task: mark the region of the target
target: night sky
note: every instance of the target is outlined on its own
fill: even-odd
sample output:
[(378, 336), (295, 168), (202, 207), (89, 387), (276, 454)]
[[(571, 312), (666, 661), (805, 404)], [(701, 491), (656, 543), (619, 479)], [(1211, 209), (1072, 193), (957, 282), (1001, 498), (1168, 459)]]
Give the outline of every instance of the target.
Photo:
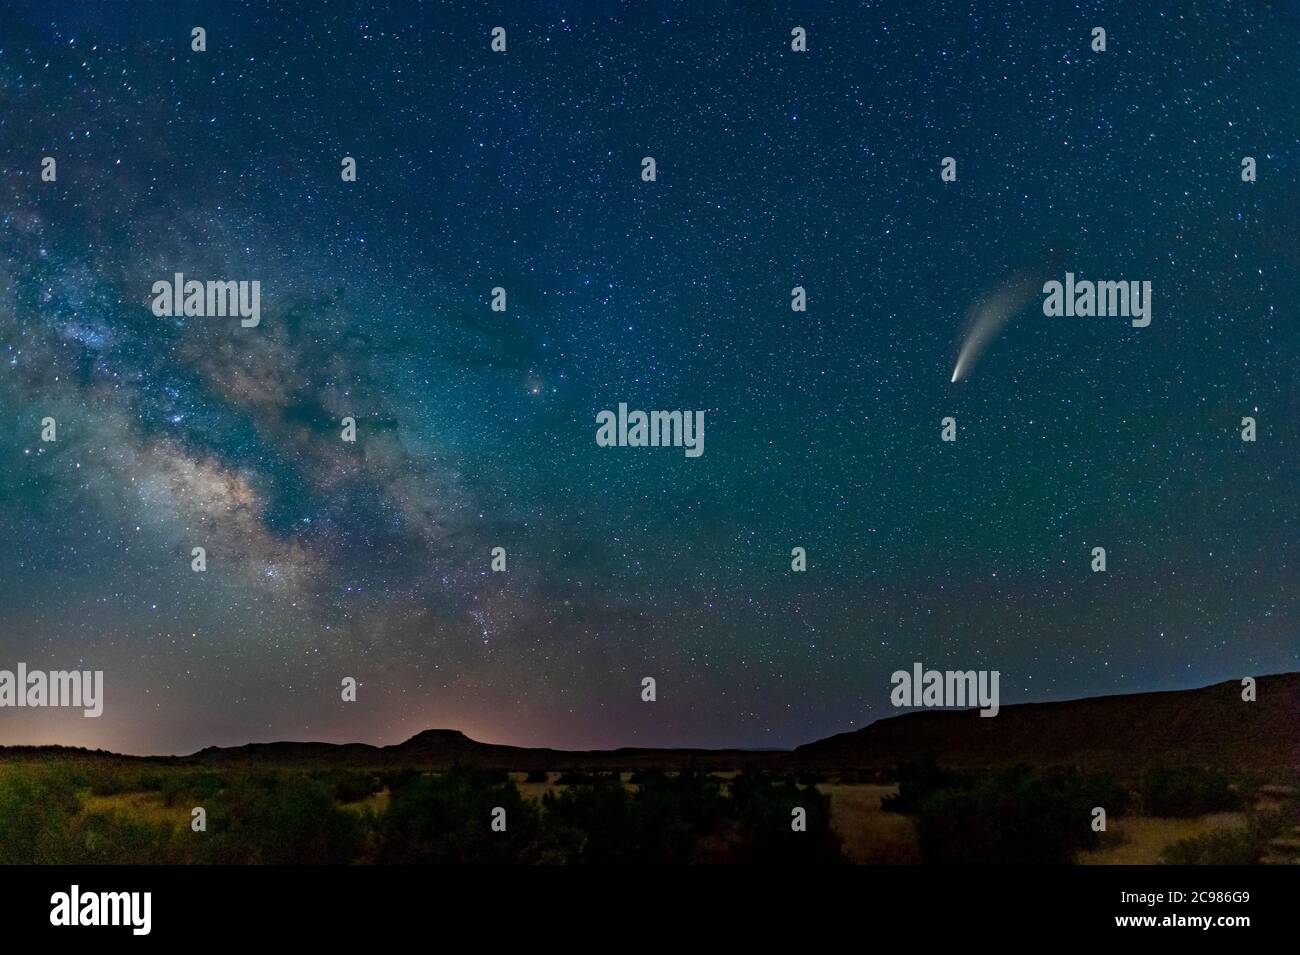
[[(1001, 671), (1002, 704), (1192, 686), (1297, 668), (1300, 654), (1300, 53), (1300, 13), (1292, 3), (440, 4), (4, 2), (0, 43), (0, 668), (103, 669), (104, 717), (51, 709), (0, 710), (0, 743), (62, 743), (157, 754), (280, 738), (395, 743), (427, 727), (453, 727), (485, 741), (578, 748), (635, 745), (788, 747), (891, 715), (889, 674), (913, 666)], [(1044, 317), (1037, 292), (960, 382), (950, 378), (970, 310), (1017, 275), (1059, 279), (1151, 281), (1152, 319)], [(596, 413), (618, 407), (705, 410), (705, 451), (596, 447)], [(178, 271), (188, 278), (261, 281), (261, 320), (154, 317), (150, 286)], [(790, 51), (792, 27), (808, 29), (808, 52)], [(507, 548), (507, 573), (489, 572), (494, 546)], [(207, 29), (207, 52), (190, 51), (191, 27)], [(339, 698), (345, 676), (360, 681), (357, 703)], [(1090, 51), (1092, 27), (1107, 28), (1107, 52)], [(1106, 547), (1108, 571), (1090, 571), (1092, 547)], [(658, 702), (641, 702), (643, 676), (657, 679)], [(341, 157), (356, 157), (357, 182), (341, 181)], [(208, 549), (207, 573), (190, 570), (194, 546)], [(940, 181), (942, 157), (957, 159), (957, 182)], [(807, 572), (790, 571), (794, 546), (808, 549)], [(808, 311), (791, 311), (792, 287), (807, 288)], [(1241, 181), (1243, 156), (1256, 157), (1258, 182)], [(957, 418), (958, 441), (939, 441), (946, 415)], [(1245, 415), (1258, 419), (1258, 441), (1240, 440)], [(39, 440), (43, 417), (58, 421), (58, 441)], [(339, 439), (346, 415), (358, 421), (356, 444)], [(489, 309), (494, 286), (507, 289), (507, 312)], [(41, 181), (43, 156), (57, 159), (57, 182)], [(507, 29), (506, 53), (488, 48), (496, 25)]]

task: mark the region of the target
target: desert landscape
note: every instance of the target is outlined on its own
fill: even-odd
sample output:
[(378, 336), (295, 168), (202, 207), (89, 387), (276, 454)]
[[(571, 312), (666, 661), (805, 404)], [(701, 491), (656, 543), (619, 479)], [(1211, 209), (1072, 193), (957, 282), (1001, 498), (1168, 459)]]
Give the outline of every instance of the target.
[(908, 713), (787, 752), (631, 749), (585, 752), (518, 748), (479, 743), (453, 730), (429, 730), (393, 747), (289, 742), (206, 749), (184, 757), (138, 757), (60, 747), (7, 747), (0, 751), (0, 863), (225, 864), (435, 864), (468, 863), (647, 864), (801, 863), (806, 864), (1294, 864), (1300, 862), (1300, 794), (1296, 754), (1300, 673), (1260, 677), (1258, 702), (1244, 703), (1234, 682), (1195, 690), (1004, 707), (996, 734), (975, 711)]

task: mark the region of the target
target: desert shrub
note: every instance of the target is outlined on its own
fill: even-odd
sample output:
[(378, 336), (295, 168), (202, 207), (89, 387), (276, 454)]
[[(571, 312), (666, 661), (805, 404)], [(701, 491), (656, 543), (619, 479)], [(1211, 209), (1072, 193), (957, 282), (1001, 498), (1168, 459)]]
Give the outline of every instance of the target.
[(1282, 833), (1288, 825), (1288, 817), (1280, 812), (1250, 813), (1244, 826), (1223, 829), (1203, 835), (1180, 840), (1165, 850), (1162, 857), (1165, 863), (1175, 865), (1250, 865), (1259, 863), (1268, 850), (1268, 843)]
[(199, 861), (201, 846), (187, 837), (188, 830), (174, 824), (141, 819), (127, 811), (91, 812), (75, 823), (71, 832), (78, 844), (78, 862), (82, 864), (179, 864)]
[[(831, 827), (830, 816), (831, 798), (810, 785), (802, 786), (792, 780), (748, 770), (730, 781), (731, 815), (733, 822), (732, 836), (718, 861), (752, 864), (786, 864), (843, 862), (840, 838)], [(793, 811), (797, 806), (805, 810), (805, 830), (797, 833), (792, 827)]]
[[(567, 784), (567, 789), (545, 793), (542, 803), (549, 851), (557, 861), (598, 865), (627, 863), (635, 860), (638, 839), (631, 826), (631, 795), (622, 784), (605, 779), (587, 777), (585, 782)], [(565, 773), (560, 782), (566, 777), (576, 774)]]
[(535, 769), (528, 772), (526, 778), (526, 783), (537, 784), (546, 784), (549, 780), (549, 771)]
[(897, 781), (897, 768), (892, 773), (879, 770), (851, 770), (837, 771), (831, 775), (832, 781), (840, 785), (879, 785)]
[(1054, 767), (1039, 771), (1046, 785), (1057, 792), (1074, 806), (1083, 808), (1090, 814), (1094, 807), (1104, 807), (1108, 818), (1117, 818), (1127, 815), (1132, 807), (1133, 797), (1128, 789), (1108, 774), (1085, 772), (1073, 767)]
[(345, 769), (330, 769), (313, 771), (312, 777), (322, 782), (331, 792), (336, 801), (346, 804), (362, 801), (380, 789), (380, 782), (373, 773), (365, 770)]
[(112, 796), (138, 790), (138, 775), (118, 768), (105, 768), (93, 776), (88, 787), (91, 794), (97, 796)]
[(76, 786), (80, 781), (67, 774), (30, 767), (0, 767), (0, 864), (67, 864), (79, 862), (76, 841), (70, 835), (72, 824), (81, 808)]
[(881, 810), (900, 813), (914, 813), (918, 811), (923, 801), (938, 791), (969, 788), (973, 777), (940, 767), (934, 755), (927, 755), (898, 764), (896, 773), (899, 789), (898, 794), (882, 797)]
[(86, 786), (94, 796), (111, 796), (134, 792), (156, 792), (162, 790), (167, 773), (163, 770), (147, 764), (143, 766), (128, 763), (114, 764), (105, 764), (101, 763), (89, 771), (86, 776)]
[(615, 774), (591, 777), (589, 782), (572, 785), (563, 791), (548, 793), (542, 799), (549, 851), (557, 861), (590, 864), (683, 864), (697, 860), (702, 840), (716, 832), (727, 817), (728, 804), (722, 795), (720, 782), (711, 776), (690, 772), (670, 776), (658, 770), (646, 770), (636, 773), (637, 790), (630, 793)]
[(222, 787), (222, 779), (217, 773), (208, 771), (176, 770), (166, 775), (161, 784), (160, 791), (164, 804), (170, 807), (187, 804), (194, 806), (203, 804), (214, 797)]
[(1146, 814), (1163, 817), (1191, 817), (1213, 812), (1236, 811), (1243, 807), (1243, 798), (1225, 773), (1216, 769), (1193, 767), (1156, 767), (1147, 772), (1142, 785), (1142, 804)]
[(209, 861), (224, 863), (302, 864), (343, 864), (351, 861), (359, 854), (364, 838), (362, 818), (335, 805), (331, 791), (324, 784), (301, 773), (285, 772), (275, 773), (249, 772), (233, 776), (228, 786), (207, 804), (208, 836), (203, 842)]
[[(651, 767), (653, 768), (640, 768), (629, 773), (628, 783), (639, 785), (648, 782), (652, 784), (663, 783), (672, 778), (665, 769)], [(622, 773), (612, 773), (610, 774), (596, 774), (594, 778), (622, 782)]]
[[(508, 777), (503, 781), (500, 774), (457, 765), (443, 775), (428, 774), (393, 791), (389, 806), (381, 821), (376, 860), (388, 864), (483, 864), (533, 861), (537, 857), (540, 828), (537, 805), (523, 798)], [(505, 808), (507, 825), (506, 832), (491, 831), (493, 808)]]
[(161, 792), (168, 774), (161, 771), (155, 770), (144, 770), (139, 773), (137, 777), (137, 787), (139, 791), (152, 792)]
[(1106, 789), (1104, 781), (1072, 771), (1042, 772), (1019, 768), (989, 773), (974, 780), (969, 786), (936, 790), (922, 800), (915, 820), (918, 839), (926, 862), (944, 864), (1063, 864), (1072, 862), (1077, 851), (1098, 847), (1100, 835), (1091, 829), (1092, 809)]
[(717, 829), (726, 817), (727, 804), (722, 795), (720, 782), (710, 776), (689, 772), (673, 775), (646, 772), (630, 802), (630, 822), (636, 837), (635, 861), (657, 864), (683, 864), (694, 860), (700, 840)]
[(407, 767), (402, 769), (384, 771), (379, 774), (379, 778), (382, 788), (386, 788), (393, 794), (421, 779), (425, 774), (419, 769)]
[(1174, 865), (1256, 865), (1263, 856), (1264, 845), (1257, 840), (1252, 833), (1243, 828), (1229, 828), (1204, 835), (1181, 840), (1166, 849), (1162, 855), (1162, 862)]

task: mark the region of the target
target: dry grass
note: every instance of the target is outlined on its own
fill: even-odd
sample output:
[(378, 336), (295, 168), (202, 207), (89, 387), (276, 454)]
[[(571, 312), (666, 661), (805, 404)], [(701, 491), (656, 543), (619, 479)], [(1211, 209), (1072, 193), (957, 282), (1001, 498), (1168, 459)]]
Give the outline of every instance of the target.
[(910, 820), (901, 814), (886, 812), (881, 809), (881, 797), (895, 794), (898, 786), (865, 784), (861, 785), (819, 784), (816, 789), (831, 797), (831, 824), (842, 839), (844, 852), (851, 862), (859, 864), (915, 864), (920, 862), (920, 851)]
[(386, 788), (355, 802), (340, 804), (343, 808), (360, 813), (370, 811), (376, 815), (381, 815), (387, 810), (391, 796), (390, 791)]
[[(556, 782), (565, 774), (558, 772), (549, 772), (547, 782), (526, 782), (528, 773), (518, 772), (513, 772), (508, 774), (510, 778), (524, 797), (540, 801), (543, 795), (548, 792), (559, 792), (569, 787), (566, 785), (560, 785)], [(636, 791), (638, 787), (630, 782), (632, 772), (624, 772), (619, 775), (623, 785), (630, 791)]]
[(108, 813), (117, 812), (137, 818), (150, 823), (168, 823), (188, 826), (191, 819), (191, 807), (179, 805), (167, 806), (159, 793), (138, 791), (105, 796), (87, 794), (84, 798), (83, 809), (86, 813)]
[(528, 774), (520, 772), (513, 772), (508, 775), (519, 791), (524, 797), (539, 801), (545, 793), (556, 789), (555, 781), (559, 778), (560, 774), (555, 772), (548, 773), (548, 780), (544, 783), (526, 781)]
[[(916, 864), (922, 862), (919, 846), (910, 820), (905, 816), (880, 810), (880, 798), (897, 792), (897, 786), (822, 784), (816, 788), (831, 796), (832, 824), (843, 840), (845, 854), (852, 862), (860, 864)], [(1238, 812), (1224, 812), (1187, 819), (1170, 819), (1138, 816), (1111, 820), (1105, 847), (1079, 855), (1080, 864), (1109, 865), (1159, 864), (1165, 851), (1177, 841), (1229, 828), (1239, 828), (1245, 825), (1245, 814)]]
[(1225, 812), (1190, 818), (1160, 818), (1137, 816), (1109, 820), (1105, 843), (1121, 840), (1095, 851), (1081, 853), (1077, 860), (1082, 864), (1138, 865), (1160, 864), (1163, 852), (1178, 841), (1230, 828), (1241, 828), (1245, 823), (1244, 813)]

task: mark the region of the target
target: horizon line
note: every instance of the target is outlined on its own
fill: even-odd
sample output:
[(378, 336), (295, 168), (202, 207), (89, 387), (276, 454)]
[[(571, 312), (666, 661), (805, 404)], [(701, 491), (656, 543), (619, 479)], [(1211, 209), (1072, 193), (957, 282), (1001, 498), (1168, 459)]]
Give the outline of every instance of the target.
[[(534, 752), (553, 752), (565, 754), (615, 754), (628, 751), (658, 751), (684, 753), (747, 753), (764, 754), (793, 753), (804, 746), (859, 732), (880, 722), (920, 713), (951, 714), (978, 712), (978, 706), (958, 708), (938, 707), (899, 707), (899, 712), (879, 717), (853, 729), (816, 738), (790, 748), (770, 747), (639, 746), (628, 745), (605, 749), (569, 749), (546, 745), (528, 746), (475, 739), (461, 730), (449, 727), (427, 727), (395, 743), (379, 744), (363, 741), (334, 742), (323, 740), (277, 739), (247, 742), (226, 746), (210, 744), (188, 753), (158, 754), (129, 753), (77, 745), (54, 743), (0, 743), (0, 755), (10, 749), (62, 749), (139, 759), (192, 759), (210, 750), (227, 751), (257, 746), (298, 745), (337, 747), (359, 746), (381, 751), (399, 747), (426, 733), (454, 733), (475, 744)], [(1126, 697), (1193, 692), (1240, 681), (1241, 677), (1177, 689), (1149, 690), (1068, 698), (1063, 700), (1026, 701), (1002, 705), (1003, 710), (1032, 706), (1045, 706)], [(1300, 676), (1300, 670), (1253, 675), (1256, 680), (1288, 676)]]

